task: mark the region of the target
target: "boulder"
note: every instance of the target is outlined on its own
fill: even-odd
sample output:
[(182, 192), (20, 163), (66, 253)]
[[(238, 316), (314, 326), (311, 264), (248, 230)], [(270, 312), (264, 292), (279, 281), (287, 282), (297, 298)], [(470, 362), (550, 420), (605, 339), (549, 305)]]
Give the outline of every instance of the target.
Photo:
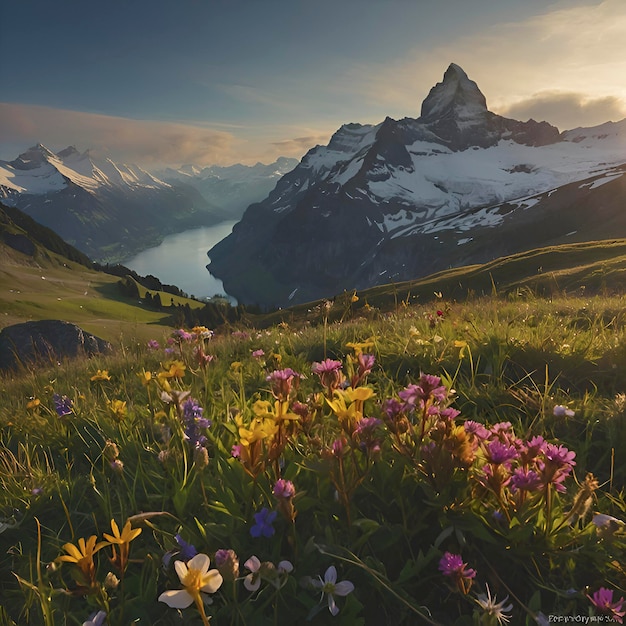
[(43, 320), (27, 322), (6, 327), (0, 332), (0, 370), (16, 369), (20, 366), (55, 363), (69, 357), (75, 357), (81, 355), (92, 356), (96, 354), (112, 352), (112, 347), (110, 343), (83, 330), (76, 325), (61, 320)]

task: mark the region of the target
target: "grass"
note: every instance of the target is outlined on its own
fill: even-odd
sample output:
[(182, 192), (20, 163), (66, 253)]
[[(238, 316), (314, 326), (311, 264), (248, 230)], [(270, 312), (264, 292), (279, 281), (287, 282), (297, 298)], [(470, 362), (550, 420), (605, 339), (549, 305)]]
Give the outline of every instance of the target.
[[(626, 295), (536, 296), (523, 290), (458, 303), (440, 296), (431, 304), (416, 304), (404, 297), (388, 312), (339, 298), (322, 310), (263, 329), (222, 329), (211, 339), (173, 339), (170, 356), (126, 335), (115, 355), (74, 361), (60, 368), (28, 371), (0, 381), (0, 546), (1, 624), (82, 624), (96, 610), (107, 611), (109, 624), (201, 624), (204, 610), (215, 624), (287, 624), (309, 619), (316, 624), (495, 624), (475, 600), (488, 587), (500, 602), (507, 595), (512, 624), (534, 624), (543, 616), (601, 615), (588, 598), (602, 588), (611, 589), (615, 601), (626, 594), (625, 526), (601, 528), (591, 520), (595, 512), (626, 520), (626, 471), (618, 455), (626, 446), (626, 390), (622, 373), (626, 367)], [(407, 409), (392, 420), (384, 415), (384, 399), (398, 398), (420, 380), (420, 372), (440, 376), (447, 389), (444, 397), (429, 396), (428, 403), (436, 412), (449, 405), (461, 412), (454, 424), (472, 420), (491, 428), (502, 422), (524, 442), (537, 435), (575, 452), (576, 464), (563, 493), (550, 488), (528, 493), (525, 502), (510, 488), (481, 483), (489, 446), (478, 445), (462, 464), (464, 435), (441, 422), (438, 427)], [(232, 549), (239, 557), (237, 576), (232, 580), (234, 560), (219, 562), (223, 581), (211, 605), (175, 610), (157, 600), (163, 591), (182, 587), (172, 567), (184, 546), (175, 535), (210, 556), (213, 569), (219, 549)], [(142, 533), (130, 542), (130, 562), (121, 562), (108, 545), (95, 554), (93, 574), (59, 559), (67, 542), (111, 532), (111, 519), (121, 527), (127, 520)], [(341, 611), (334, 618), (312, 583), (332, 566), (355, 590), (335, 599)], [(363, 401), (341, 391), (330, 393), (311, 365), (335, 358)], [(162, 392), (189, 392), (211, 425), (184, 416), (182, 403), (164, 401)], [(476, 578), (441, 574), (439, 561), (449, 551), (477, 572)], [(254, 537), (255, 515), (265, 508), (276, 513), (271, 537)], [(288, 367), (303, 375), (289, 390), (267, 375)], [(271, 492), (278, 477), (293, 482), (297, 495), (280, 499)], [(357, 381), (359, 349), (376, 357), (373, 370)], [(66, 395), (73, 402), (70, 414), (59, 417), (52, 394)], [(243, 586), (254, 579), (249, 558), (254, 555), (261, 563), (258, 592)], [(369, 417), (382, 421), (361, 432), (353, 428)], [(296, 568), (290, 575), (274, 567), (285, 558)], [(197, 348), (213, 358), (202, 368), (197, 360)], [(422, 446), (429, 443), (444, 456), (429, 457)], [(167, 339), (155, 325), (153, 337), (165, 345)], [(238, 459), (230, 456), (233, 444), (244, 447)], [(189, 445), (198, 436), (208, 438), (202, 445)]]

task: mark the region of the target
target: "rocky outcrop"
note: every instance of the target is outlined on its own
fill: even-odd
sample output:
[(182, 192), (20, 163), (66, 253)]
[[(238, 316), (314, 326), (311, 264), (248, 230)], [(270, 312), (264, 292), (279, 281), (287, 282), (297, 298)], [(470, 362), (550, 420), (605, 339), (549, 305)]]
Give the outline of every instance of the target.
[(58, 320), (43, 320), (23, 323), (4, 328), (0, 333), (0, 370), (15, 370), (21, 366), (44, 365), (61, 361), (69, 357), (74, 357), (82, 355), (91, 356), (101, 353), (108, 353), (113, 351), (110, 343), (87, 332), (73, 324)]

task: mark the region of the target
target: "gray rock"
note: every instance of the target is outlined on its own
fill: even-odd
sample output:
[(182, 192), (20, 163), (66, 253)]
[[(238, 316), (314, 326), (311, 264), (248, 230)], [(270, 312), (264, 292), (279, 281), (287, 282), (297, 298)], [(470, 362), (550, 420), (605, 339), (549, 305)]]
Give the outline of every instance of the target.
[(13, 370), (21, 366), (55, 363), (65, 358), (82, 355), (91, 356), (102, 353), (112, 353), (112, 347), (110, 343), (83, 330), (76, 325), (61, 320), (42, 320), (18, 324), (7, 327), (0, 331), (0, 370)]

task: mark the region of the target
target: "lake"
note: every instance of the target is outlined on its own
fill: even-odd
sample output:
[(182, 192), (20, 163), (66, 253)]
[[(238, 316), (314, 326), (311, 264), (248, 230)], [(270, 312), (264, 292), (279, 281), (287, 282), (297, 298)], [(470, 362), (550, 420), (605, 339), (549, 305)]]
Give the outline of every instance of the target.
[[(190, 295), (201, 298), (225, 293), (221, 280), (212, 276), (205, 267), (209, 262), (207, 251), (231, 233), (236, 221), (225, 221), (209, 227), (198, 228), (167, 236), (159, 246), (145, 250), (123, 264), (143, 276), (150, 274), (157, 277), (162, 283), (175, 285)], [(230, 298), (234, 304), (234, 299)]]

